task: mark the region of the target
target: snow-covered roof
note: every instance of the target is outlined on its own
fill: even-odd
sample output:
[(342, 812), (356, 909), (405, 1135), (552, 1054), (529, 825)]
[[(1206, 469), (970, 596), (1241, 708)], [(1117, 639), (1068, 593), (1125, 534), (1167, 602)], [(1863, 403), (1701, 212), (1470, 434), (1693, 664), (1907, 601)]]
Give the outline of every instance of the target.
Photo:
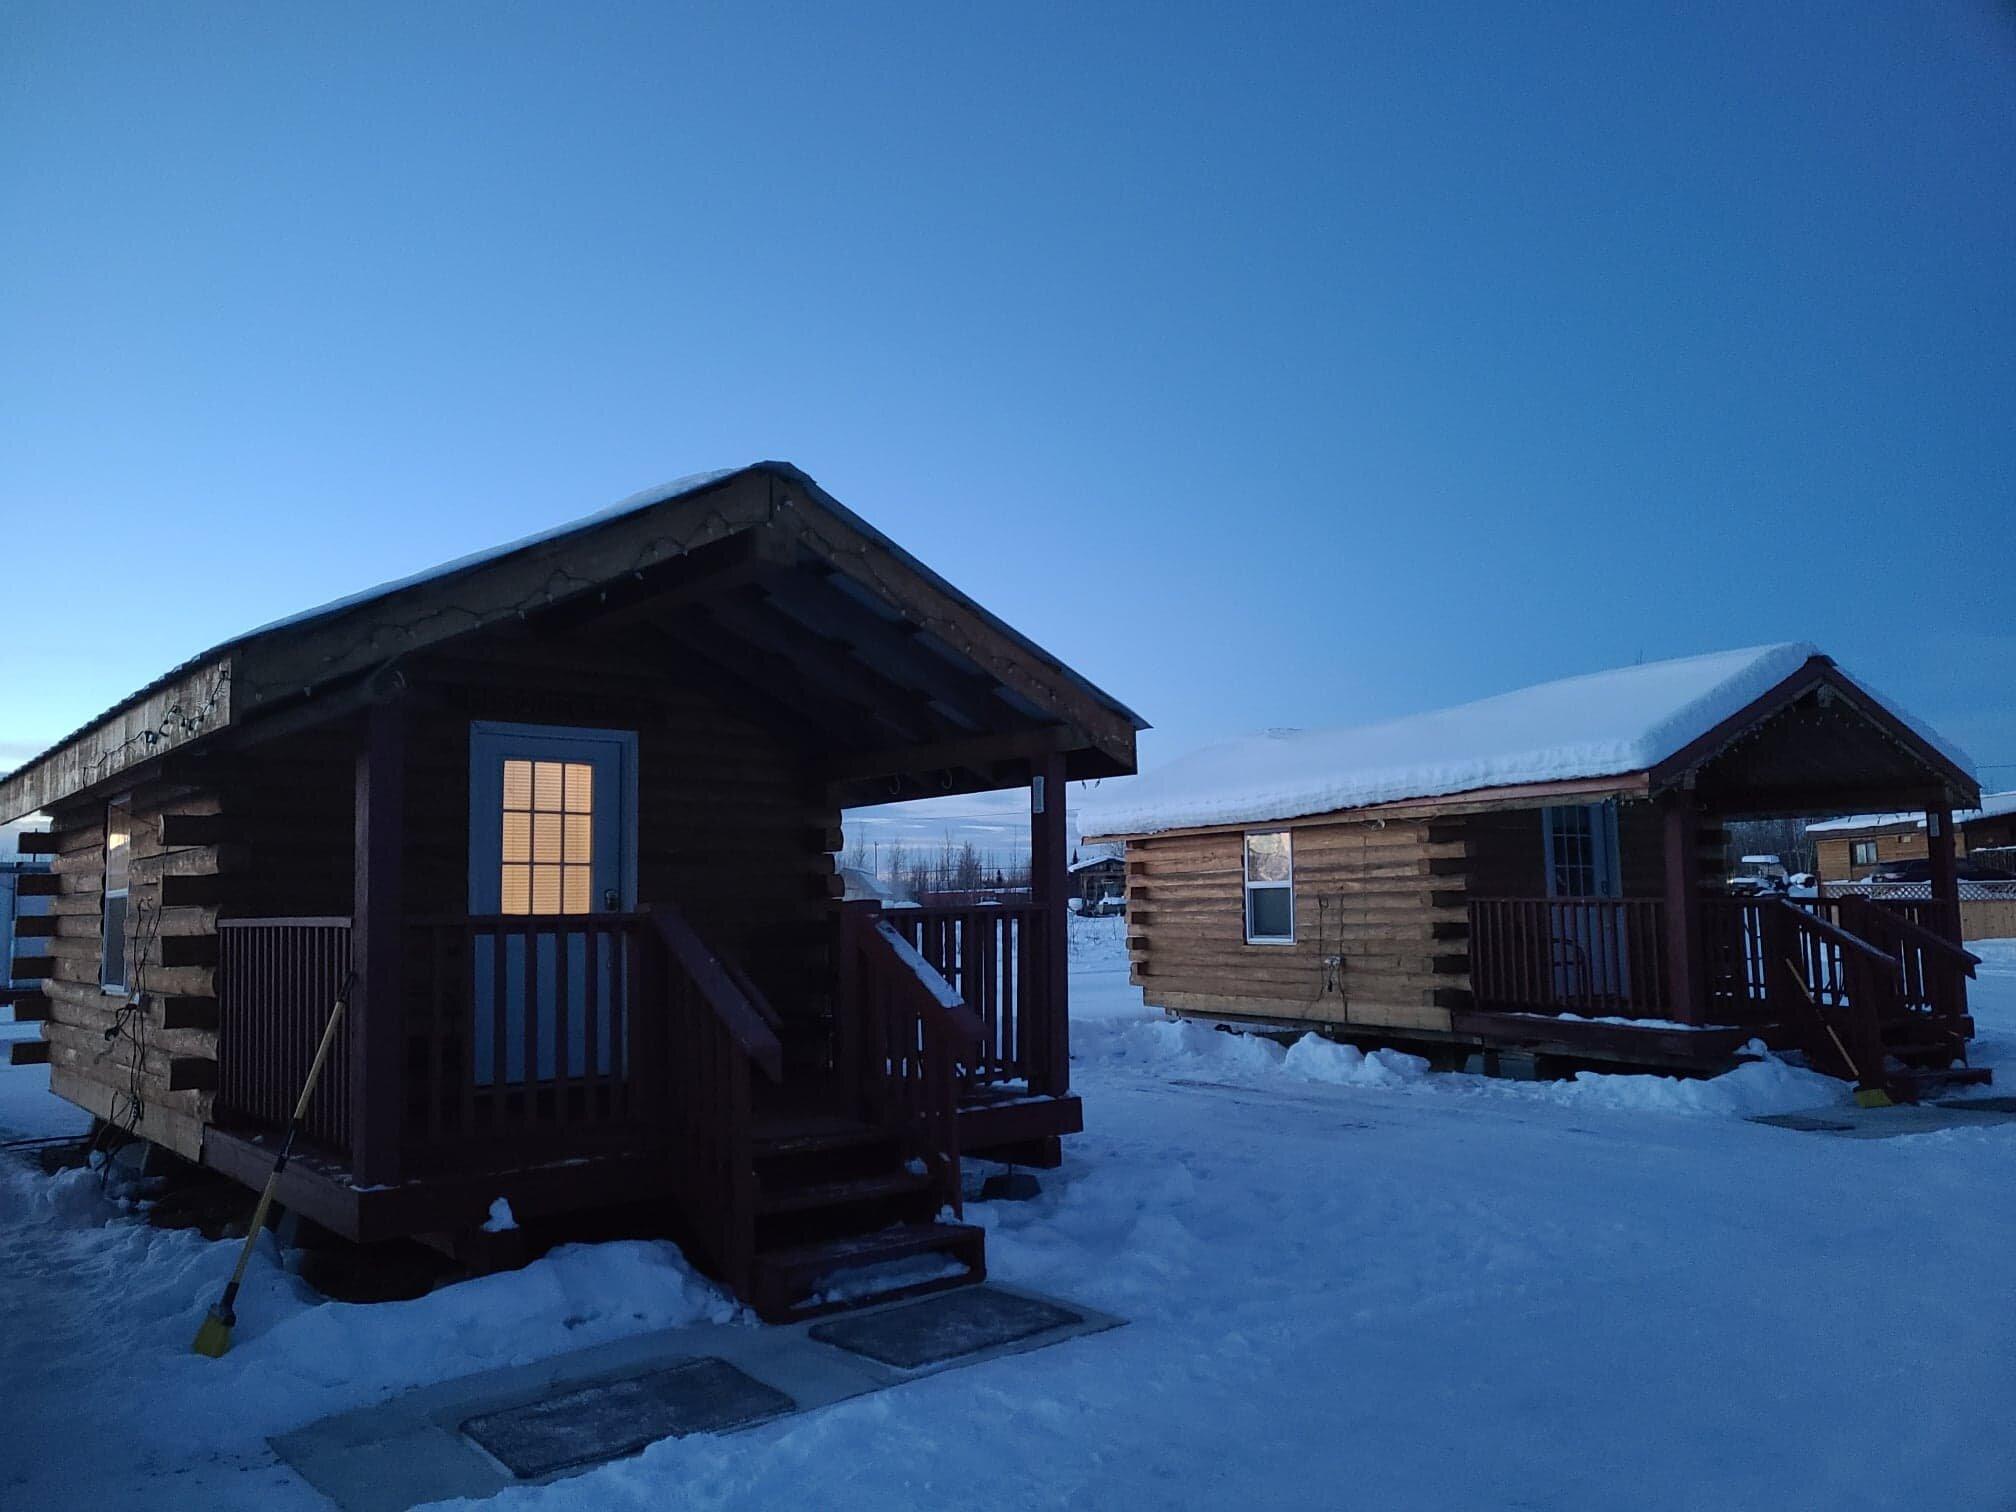
[[(280, 637), (409, 590), (444, 581), (545, 544), (588, 533), (600, 527), (706, 491), (745, 474), (770, 474), (806, 492), (814, 505), (835, 516), (914, 575), (1051, 668), (1065, 680), (1140, 731), (1148, 722), (924, 565), (888, 537), (840, 503), (801, 470), (786, 462), (766, 461), (739, 467), (691, 474), (564, 523), (412, 573), (263, 624), (184, 661), (10, 771), (0, 769), (0, 798), (28, 797), (19, 780), (182, 677), (214, 672), (211, 701), (233, 680), (226, 660), (271, 635)], [(234, 688), (213, 728), (236, 720), (242, 712)], [(563, 575), (563, 593), (593, 585)], [(195, 732), (195, 724), (185, 722), (184, 735)], [(149, 734), (147, 750), (157, 749)]]
[(263, 624), (216, 649), (271, 632), (315, 621), (405, 589), (448, 576), (525, 549), (580, 532), (639, 511), (701, 491), (744, 469), (730, 468), (692, 474), (634, 494), (617, 503), (523, 537), (459, 557)]
[[(1926, 818), (1923, 810), (1902, 812), (1861, 814), (1810, 823), (1805, 828), (1807, 834), (1828, 834), (1887, 828), (1924, 827)], [(1954, 824), (1963, 824), (1984, 818), (2004, 816), (2016, 812), (2016, 789), (1984, 794), (1979, 808), (1954, 811), (1952, 817)]]
[(1113, 864), (1121, 861), (1122, 857), (1107, 853), (1084, 855), (1069, 864), (1066, 871), (1074, 873), (1100, 865)]
[[(1079, 824), (1084, 835), (1119, 835), (1290, 818), (1507, 786), (1618, 776), (1649, 770), (1749, 706), (1820, 653), (1809, 643), (1785, 643), (1703, 655), (1572, 677), (1428, 713), (1347, 729), (1320, 731), (1274, 730), (1209, 746), (1134, 779), (1111, 779), (1085, 793)], [(1966, 773), (1973, 771), (1965, 754), (1856, 678), (1855, 685)]]

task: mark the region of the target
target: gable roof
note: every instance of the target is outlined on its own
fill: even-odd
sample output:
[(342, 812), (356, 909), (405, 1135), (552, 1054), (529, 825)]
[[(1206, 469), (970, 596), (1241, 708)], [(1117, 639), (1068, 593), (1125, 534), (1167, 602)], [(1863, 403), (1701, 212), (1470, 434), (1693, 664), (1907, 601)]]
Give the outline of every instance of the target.
[[(550, 529), (479, 551), (264, 624), (186, 660), (0, 779), (0, 820), (73, 795), (141, 761), (206, 737), (267, 707), (312, 696), (332, 684), (382, 666), (398, 655), (479, 628), (591, 597), (734, 537), (790, 528), (807, 537), (821, 528), (843, 537), (850, 558), (871, 551), (935, 601), (972, 618), (1052, 693), (1130, 731), (1148, 727), (1141, 717), (925, 566), (787, 462), (769, 461), (684, 477)], [(874, 596), (856, 587), (861, 603)]]
[[(1924, 828), (1927, 816), (1922, 811), (1903, 811), (1854, 815), (1806, 824), (1805, 832), (1809, 834), (1839, 834), (1862, 830), (1911, 827)], [(1952, 822), (1957, 825), (2016, 813), (2016, 789), (1983, 794), (1979, 807), (1953, 811)]]
[(1322, 731), (1277, 730), (1212, 745), (1139, 777), (1100, 784), (1082, 802), (1080, 824), (1084, 835), (1123, 835), (1287, 819), (1475, 791), (1650, 773), (1677, 760), (1695, 760), (1738, 718), (1816, 663), (1888, 715), (1969, 783), (1973, 771), (1964, 753), (1898, 707), (1844, 676), (1809, 643), (1785, 643), (1703, 655), (1572, 677), (1435, 711), (1353, 728)]

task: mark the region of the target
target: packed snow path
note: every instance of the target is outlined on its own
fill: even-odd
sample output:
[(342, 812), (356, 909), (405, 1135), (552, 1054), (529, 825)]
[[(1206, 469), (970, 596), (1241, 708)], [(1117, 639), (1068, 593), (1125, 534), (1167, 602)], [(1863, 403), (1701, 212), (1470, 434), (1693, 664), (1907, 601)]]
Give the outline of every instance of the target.
[[(1996, 1125), (1886, 1141), (1850, 1141), (1756, 1126), (1738, 1113), (1809, 1105), (1842, 1088), (1774, 1067), (1729, 1086), (1617, 1078), (1538, 1086), (1419, 1075), (1405, 1059), (1273, 1046), (1145, 1018), (1124, 978), (1094, 950), (1079, 961), (1076, 1077), (1089, 1122), (1036, 1202), (968, 1207), (990, 1230), (990, 1266), (999, 1277), (1133, 1319), (1116, 1332), (956, 1373), (729, 1437), (669, 1441), (573, 1480), (505, 1493), (511, 1508), (1157, 1506), (1641, 1508), (1999, 1506), (2016, 1494), (2016, 1442), (2000, 1428), (2016, 1411), (2016, 1317), (2006, 1305), (2008, 1256), (2016, 1252), (2016, 1129)], [(187, 1340), (231, 1261), (230, 1247), (134, 1224), (77, 1175), (49, 1183), (13, 1165), (0, 1174), (0, 1264), (8, 1274), (0, 1369), (11, 1390), (0, 1506), (290, 1509), (322, 1504), (266, 1451), (264, 1436), (423, 1382), (715, 1313), (723, 1304), (662, 1245), (606, 1245), (561, 1251), (525, 1271), (374, 1308), (319, 1304), (290, 1276), (263, 1265), (241, 1306), (240, 1347), (216, 1364), (188, 1356)], [(2016, 1066), (2016, 942), (1995, 945), (1975, 995), (1983, 1059)]]

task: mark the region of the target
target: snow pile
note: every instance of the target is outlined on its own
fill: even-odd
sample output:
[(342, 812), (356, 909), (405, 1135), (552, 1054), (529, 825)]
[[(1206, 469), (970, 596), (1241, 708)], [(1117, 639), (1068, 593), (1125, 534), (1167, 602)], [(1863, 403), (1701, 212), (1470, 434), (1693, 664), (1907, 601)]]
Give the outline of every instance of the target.
[[(522, 1270), (460, 1282), (414, 1300), (363, 1305), (327, 1301), (277, 1262), (271, 1241), (257, 1245), (238, 1303), (232, 1350), (219, 1361), (196, 1357), (189, 1347), (200, 1322), (221, 1294), (241, 1244), (148, 1226), (115, 1184), (109, 1196), (95, 1173), (79, 1170), (48, 1177), (22, 1161), (0, 1155), (0, 1258), (12, 1320), (0, 1330), (0, 1379), (9, 1383), (9, 1452), (0, 1456), (0, 1506), (194, 1506), (317, 1505), (291, 1475), (269, 1467), (232, 1496), (201, 1479), (271, 1462), (265, 1437), (422, 1385), (492, 1367), (536, 1361), (573, 1348), (648, 1330), (737, 1317), (732, 1300), (691, 1270), (670, 1243), (636, 1241), (562, 1247)], [(174, 1477), (175, 1494), (165, 1501), (146, 1489), (150, 1476)]]
[(1426, 1059), (1386, 1048), (1365, 1052), (1309, 1032), (1287, 1047), (1260, 1035), (1232, 1032), (1191, 1020), (1111, 1017), (1073, 1024), (1076, 1049), (1082, 1060), (1114, 1069), (1178, 1079), (1228, 1080), (1258, 1086), (1285, 1080), (1410, 1092), (1438, 1098), (1477, 1098), (1605, 1109), (1620, 1112), (1742, 1117), (1806, 1109), (1843, 1100), (1846, 1084), (1775, 1057), (1759, 1042), (1746, 1048), (1760, 1058), (1711, 1079), (1657, 1075), (1583, 1072), (1567, 1080), (1521, 1082), (1461, 1073), (1430, 1074)]
[[(1749, 705), (1820, 653), (1809, 643), (1786, 643), (1655, 663), (1564, 679), (1429, 713), (1351, 729), (1323, 731), (1276, 730), (1207, 747), (1152, 773), (1088, 789), (1079, 816), (1087, 836), (1140, 833), (1207, 825), (1264, 821), (1508, 785), (1627, 774), (1652, 767)], [(1968, 771), (1967, 757), (1918, 721), (1858, 685)]]
[(1368, 1053), (1349, 1045), (1340, 1044), (1309, 1033), (1289, 1047), (1282, 1060), (1283, 1071), (1305, 1080), (1350, 1086), (1395, 1087), (1418, 1081), (1429, 1073), (1429, 1062), (1424, 1058), (1389, 1049), (1376, 1049)]

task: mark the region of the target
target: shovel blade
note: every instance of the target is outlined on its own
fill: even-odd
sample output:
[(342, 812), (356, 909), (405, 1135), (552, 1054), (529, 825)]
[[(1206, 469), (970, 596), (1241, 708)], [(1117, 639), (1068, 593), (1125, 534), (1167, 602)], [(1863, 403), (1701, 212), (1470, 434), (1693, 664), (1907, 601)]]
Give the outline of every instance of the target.
[(204, 1320), (192, 1344), (192, 1352), (210, 1358), (221, 1358), (228, 1350), (231, 1343), (232, 1325), (213, 1311)]

